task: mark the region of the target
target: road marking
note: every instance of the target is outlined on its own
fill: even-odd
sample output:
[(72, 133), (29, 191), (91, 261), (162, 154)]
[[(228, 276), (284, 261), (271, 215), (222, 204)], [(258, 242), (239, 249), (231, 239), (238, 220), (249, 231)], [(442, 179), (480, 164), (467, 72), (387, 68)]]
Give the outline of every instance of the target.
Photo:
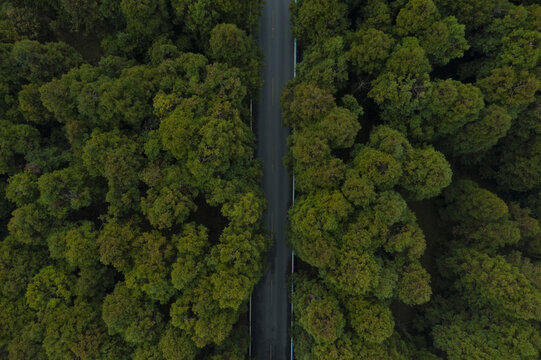
[(272, 11), (272, 22), (271, 26), (272, 30), (271, 32), (272, 34), (272, 38), (275, 38), (275, 11)]
[(272, 344), (269, 344), (269, 351), (270, 349), (269, 354), (269, 359), (272, 360)]
[(273, 282), (271, 278), (270, 287), (270, 301), (272, 306), (273, 299), (272, 294), (272, 286)]
[(275, 160), (274, 162), (275, 157), (274, 148), (272, 151), (272, 158), (271, 165), (272, 171), (274, 174), (275, 168)]
[(272, 78), (271, 87), (271, 91), (272, 105), (274, 105), (274, 78)]

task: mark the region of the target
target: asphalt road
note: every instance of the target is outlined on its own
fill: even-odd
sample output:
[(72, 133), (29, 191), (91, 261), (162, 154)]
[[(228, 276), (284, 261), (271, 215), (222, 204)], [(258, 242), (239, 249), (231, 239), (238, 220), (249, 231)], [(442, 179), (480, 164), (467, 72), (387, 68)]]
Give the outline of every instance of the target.
[(293, 41), (290, 33), (289, 12), (289, 0), (267, 0), (259, 23), (258, 42), (264, 53), (263, 85), (259, 101), (255, 102), (254, 111), (255, 119), (254, 128), (257, 138), (257, 157), (263, 160), (263, 176), (262, 185), (268, 201), (268, 210), (264, 220), (272, 236), (272, 245), (268, 255), (268, 264), (266, 273), (255, 289), (252, 298), (252, 357), (261, 360), (273, 359), (281, 360), (290, 359), (290, 336), (289, 332), (290, 316), (288, 277), (291, 270), (291, 250), (287, 247), (285, 234), (287, 219), (287, 212), (291, 202), (292, 179), (283, 165), (283, 158), (287, 152), (287, 143), (288, 129), (282, 126), (280, 106), (280, 93), (287, 81), (293, 77), (294, 66)]

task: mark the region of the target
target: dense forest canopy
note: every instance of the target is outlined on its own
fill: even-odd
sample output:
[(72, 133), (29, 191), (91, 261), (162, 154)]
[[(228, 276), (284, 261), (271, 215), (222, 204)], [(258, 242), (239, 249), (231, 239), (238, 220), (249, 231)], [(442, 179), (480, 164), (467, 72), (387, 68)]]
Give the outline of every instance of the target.
[(300, 0), (291, 3), (293, 30), (299, 45), (297, 76), (282, 93), (283, 122), (292, 129), (286, 164), (295, 175), (297, 198), (290, 212), (290, 240), (300, 260), (295, 278), (293, 335), (296, 359), (366, 359), (533, 360), (541, 357), (541, 97), (541, 6), (535, 1), (481, 0)]
[(268, 245), (261, 219), (266, 206), (259, 184), (261, 166), (253, 159), (255, 139), (250, 129), (249, 100), (259, 92), (261, 57), (252, 36), (261, 7), (260, 0), (231, 1), (189, 0), (13, 0), (0, 2), (0, 197), (2, 202), (0, 218), (0, 358), (13, 360), (126, 359), (246, 359), (248, 346), (247, 301), (263, 270), (262, 256)]
[[(111, 360), (246, 359), (248, 355), (248, 299), (264, 268), (263, 256), (269, 244), (262, 220), (267, 203), (260, 188), (260, 163), (254, 159), (255, 138), (251, 130), (250, 100), (257, 98), (263, 60), (253, 36), (262, 6), (261, 0), (0, 0), (0, 301), (0, 358), (15, 360)], [(294, 277), (292, 337), (297, 360), (409, 359), (428, 360), (537, 360), (541, 355), (541, 6), (537, 0), (302, 0), (291, 2), (292, 30), (299, 44), (297, 77), (282, 91), (283, 123), (292, 128), (285, 165), (295, 176), (297, 198), (289, 213), (289, 240), (299, 259)]]

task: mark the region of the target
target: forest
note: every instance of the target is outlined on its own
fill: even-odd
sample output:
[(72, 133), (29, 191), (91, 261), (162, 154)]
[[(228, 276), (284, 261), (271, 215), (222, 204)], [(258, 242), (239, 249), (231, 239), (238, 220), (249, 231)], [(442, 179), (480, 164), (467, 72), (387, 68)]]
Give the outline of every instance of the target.
[[(11, 360), (243, 360), (249, 356), (249, 297), (265, 269), (265, 255), (271, 243), (263, 222), (267, 202), (260, 186), (262, 164), (256, 159), (250, 102), (258, 97), (264, 60), (254, 37), (263, 0), (0, 0), (0, 358)], [(296, 200), (289, 213), (288, 239), (297, 257), (291, 301), (294, 309), (291, 333), (297, 360), (538, 360), (541, 353), (541, 4), (534, 0), (291, 0), (292, 31), (298, 45), (296, 76), (281, 93), (283, 123), (291, 129), (285, 166), (295, 177)]]
[(538, 1), (478, 0), (300, 0), (291, 3), (293, 30), (299, 49), (296, 76), (281, 93), (284, 123), (292, 129), (286, 165), (295, 176), (297, 198), (290, 212), (289, 239), (300, 261), (294, 279), (294, 314), (293, 337), (296, 360), (396, 359), (441, 360), (533, 360), (541, 358), (541, 34), (541, 6)]
[(261, 219), (267, 204), (260, 186), (260, 163), (254, 159), (255, 138), (250, 128), (250, 99), (258, 95), (262, 59), (253, 35), (262, 6), (261, 0), (39, 0), (0, 0), (0, 195), (0, 358), (12, 360), (119, 360), (246, 359), (248, 348), (248, 299), (263, 270), (263, 257), (269, 242)]

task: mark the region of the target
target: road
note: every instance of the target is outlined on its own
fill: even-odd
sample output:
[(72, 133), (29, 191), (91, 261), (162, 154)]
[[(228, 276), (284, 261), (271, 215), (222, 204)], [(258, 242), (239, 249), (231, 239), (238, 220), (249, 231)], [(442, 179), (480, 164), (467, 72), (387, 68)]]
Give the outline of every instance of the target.
[(264, 220), (272, 236), (272, 245), (268, 255), (267, 270), (259, 284), (255, 288), (252, 298), (252, 357), (261, 360), (284, 360), (290, 358), (289, 316), (290, 308), (288, 301), (289, 289), (287, 284), (291, 263), (291, 251), (286, 244), (286, 236), (287, 212), (291, 202), (291, 178), (283, 164), (283, 158), (287, 152), (286, 140), (289, 133), (287, 128), (282, 126), (280, 106), (280, 93), (287, 81), (293, 77), (294, 66), (293, 41), (290, 33), (289, 12), (289, 0), (267, 0), (259, 23), (258, 42), (264, 54), (263, 85), (259, 100), (254, 106), (254, 131), (257, 137), (257, 157), (263, 160), (263, 173), (262, 186), (268, 200), (268, 210)]

